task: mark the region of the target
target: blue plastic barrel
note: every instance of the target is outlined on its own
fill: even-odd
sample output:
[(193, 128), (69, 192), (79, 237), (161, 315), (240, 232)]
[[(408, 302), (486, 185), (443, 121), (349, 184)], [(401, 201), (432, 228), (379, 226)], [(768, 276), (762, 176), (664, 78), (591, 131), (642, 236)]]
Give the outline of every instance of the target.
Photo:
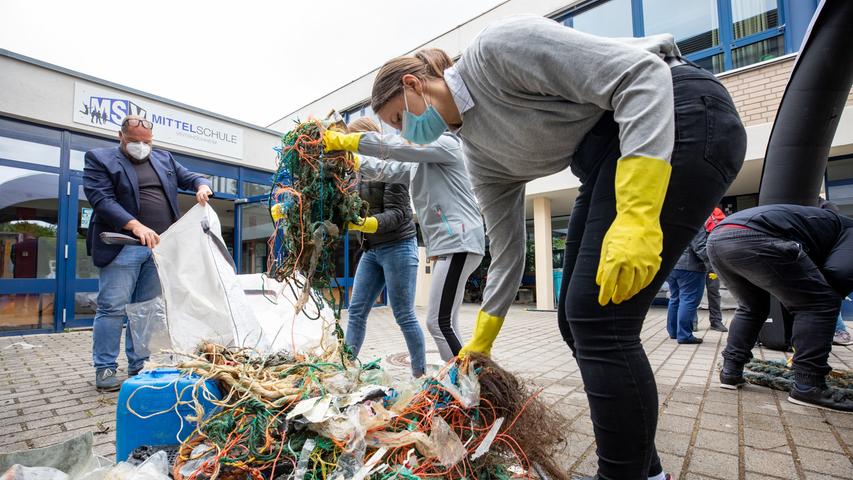
[(563, 272), (562, 268), (558, 268), (553, 270), (553, 278), (554, 298), (558, 306), (560, 301), (559, 297), (560, 289), (563, 277)]
[[(193, 390), (200, 377), (183, 375), (176, 369), (158, 369), (143, 372), (123, 382), (119, 393), (116, 411), (116, 461), (125, 461), (136, 447), (145, 445), (158, 446), (178, 445), (192, 433), (198, 423), (187, 418), (196, 416), (193, 401)], [(195, 395), (202, 402), (205, 418), (214, 412), (215, 408), (209, 399), (221, 399), (221, 394), (215, 382), (209, 380), (205, 382), (206, 388), (197, 388)]]

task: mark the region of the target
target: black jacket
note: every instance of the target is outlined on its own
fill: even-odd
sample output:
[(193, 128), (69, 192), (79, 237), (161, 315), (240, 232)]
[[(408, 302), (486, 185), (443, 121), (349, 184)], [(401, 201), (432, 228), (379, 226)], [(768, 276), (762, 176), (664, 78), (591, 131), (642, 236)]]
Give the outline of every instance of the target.
[(413, 217), (410, 197), (407, 185), (376, 182), (362, 181), (359, 186), (359, 194), (361, 198), (369, 203), (369, 215), (378, 218), (378, 229), (376, 233), (370, 234), (361, 234), (363, 250), (370, 249), (386, 243), (407, 239), (415, 237), (417, 233)]
[(699, 272), (706, 272), (710, 271), (710, 266), (706, 248), (708, 234), (704, 228), (700, 228), (698, 232), (685, 249), (674, 268), (675, 269)]
[(727, 217), (720, 225), (732, 224), (744, 226), (778, 238), (795, 241), (800, 244), (803, 250), (821, 271), (827, 281), (840, 295), (845, 296), (853, 291), (853, 220), (829, 210), (813, 207), (783, 204), (756, 207), (743, 210)]

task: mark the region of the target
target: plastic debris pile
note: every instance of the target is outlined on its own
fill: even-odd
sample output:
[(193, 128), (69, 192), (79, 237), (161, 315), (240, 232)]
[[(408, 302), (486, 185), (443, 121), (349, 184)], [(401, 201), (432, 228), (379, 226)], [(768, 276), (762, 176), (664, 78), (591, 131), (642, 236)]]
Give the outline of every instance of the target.
[(338, 363), (336, 353), (309, 359), (277, 355), (261, 359), (244, 350), (205, 345), (195, 357), (180, 364), (179, 368), (203, 377), (198, 386), (211, 377), (231, 387), (214, 412), (198, 412), (203, 421), (182, 446), (171, 475), (176, 479), (288, 478), (297, 479), (379, 479), (402, 478), (490, 479), (531, 478), (534, 468), (544, 468), (551, 478), (569, 478), (551, 459), (561, 445), (566, 419), (553, 412), (519, 383), (511, 381), (515, 392), (506, 393), (506, 374), (486, 358), (476, 357), (449, 364), (436, 374), (408, 384), (394, 384), (377, 364)]
[[(794, 382), (794, 371), (785, 360), (767, 360), (753, 359), (744, 366), (744, 379), (749, 383), (789, 392)], [(833, 390), (833, 394), (843, 398), (853, 399), (853, 371), (845, 371), (833, 370), (826, 376), (826, 384)]]
[[(297, 308), (299, 312), (310, 299), (320, 306), (327, 301), (338, 318), (342, 302), (330, 292), (336, 287), (335, 256), (342, 229), (350, 222), (356, 222), (366, 208), (357, 193), (358, 178), (352, 153), (340, 151), (326, 153), (322, 139), (322, 124), (318, 121), (300, 123), (283, 137), (279, 154), (278, 167), (273, 179), (273, 185), (269, 200), (269, 206), (275, 229), (270, 241), (271, 256), (268, 260), (268, 273), (280, 282), (292, 282), (301, 287)], [(340, 124), (327, 127), (341, 129)]]

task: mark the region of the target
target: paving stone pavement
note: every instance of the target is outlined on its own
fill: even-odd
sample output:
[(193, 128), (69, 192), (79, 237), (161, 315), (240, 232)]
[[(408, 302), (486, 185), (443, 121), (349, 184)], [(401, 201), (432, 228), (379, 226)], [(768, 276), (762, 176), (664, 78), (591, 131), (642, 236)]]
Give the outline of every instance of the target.
[[(701, 345), (679, 345), (668, 337), (665, 327), (665, 308), (652, 308), (641, 335), (657, 379), (661, 409), (656, 443), (666, 469), (679, 479), (853, 479), (853, 416), (803, 407), (788, 403), (783, 393), (750, 385), (737, 392), (719, 389), (716, 367), (726, 336), (707, 329), (707, 312), (700, 312)], [(91, 331), (83, 331), (60, 334), (0, 338), (0, 452), (47, 446), (89, 430), (94, 432), (96, 452), (109, 458), (115, 455), (115, 420), (116, 394), (100, 394), (94, 390), (94, 373), (91, 366)], [(574, 473), (590, 475), (595, 471), (596, 454), (588, 408), (578, 368), (558, 334), (555, 312), (530, 312), (516, 305), (510, 313), (493, 350), (494, 358), (502, 365), (543, 389), (543, 397), (571, 419), (568, 445), (563, 455), (566, 463)], [(361, 354), (363, 360), (379, 358), (396, 377), (406, 375), (405, 345), (389, 308), (376, 308), (369, 318), (367, 339)], [(853, 348), (835, 346), (829, 362), (836, 368), (853, 369)], [(470, 335), (477, 306), (465, 304), (461, 312), (463, 336)], [(442, 363), (426, 331), (429, 364)], [(756, 349), (755, 356), (768, 359), (784, 357), (780, 352)], [(125, 359), (120, 360), (120, 377), (126, 373)], [(425, 318), (425, 310), (419, 309), (419, 318)], [(724, 312), (727, 324), (732, 312)], [(29, 349), (18, 342), (36, 346)]]

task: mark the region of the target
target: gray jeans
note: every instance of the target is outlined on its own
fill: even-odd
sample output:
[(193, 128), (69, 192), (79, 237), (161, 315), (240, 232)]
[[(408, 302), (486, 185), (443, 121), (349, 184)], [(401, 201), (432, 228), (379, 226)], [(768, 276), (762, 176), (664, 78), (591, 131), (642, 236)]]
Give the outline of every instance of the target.
[(709, 315), (710, 324), (722, 323), (721, 301), (720, 288), (720, 283), (719, 279), (712, 279), (706, 274), (705, 280), (705, 284), (707, 292)]
[(749, 229), (717, 227), (708, 238), (707, 250), (712, 266), (738, 302), (738, 308), (731, 323), (726, 346), (722, 354), (727, 368), (740, 369), (752, 358), (752, 350), (769, 313), (771, 294), (777, 298), (793, 316), (792, 343), (795, 349), (793, 364), (796, 382), (805, 385), (820, 385), (831, 369), (827, 362), (831, 350), (836, 321), (840, 309), (841, 297), (827, 282), (820, 270), (797, 242), (779, 238)]

